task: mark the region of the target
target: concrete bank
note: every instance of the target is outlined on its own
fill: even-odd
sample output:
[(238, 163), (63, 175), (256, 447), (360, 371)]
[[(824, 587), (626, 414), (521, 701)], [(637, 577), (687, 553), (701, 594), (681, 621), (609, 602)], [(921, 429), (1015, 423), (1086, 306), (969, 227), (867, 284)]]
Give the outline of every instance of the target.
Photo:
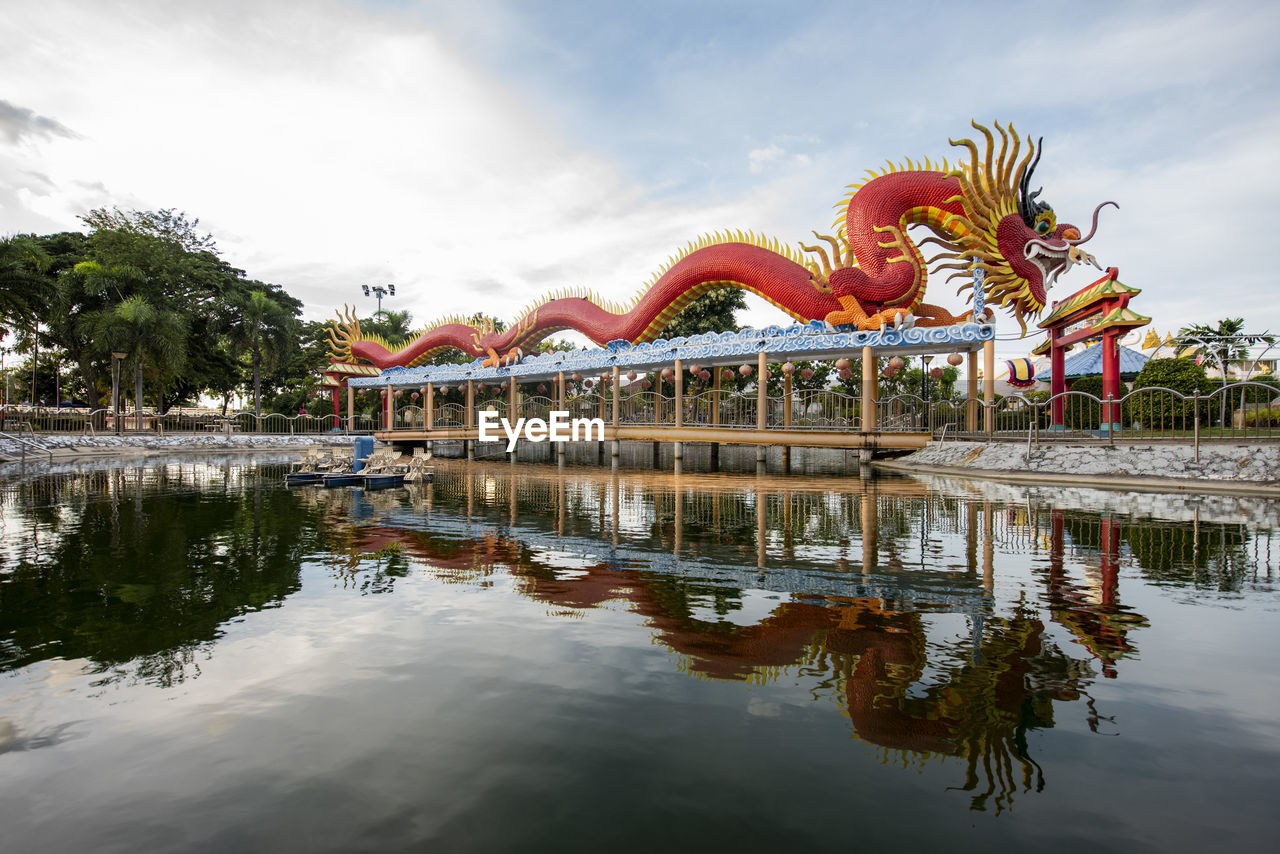
[(45, 462), (104, 456), (134, 457), (162, 453), (248, 451), (279, 451), (316, 446), (351, 446), (352, 437), (345, 435), (306, 435), (216, 434), (206, 435), (180, 434), (163, 436), (157, 435), (94, 436), (82, 435), (41, 435), (33, 440), (28, 436), (21, 437), (40, 445), (39, 449), (0, 435), (0, 465), (14, 465), (21, 461), (25, 451), (26, 462)]
[(919, 451), (892, 461), (877, 462), (875, 466), (889, 470), (981, 478), (1023, 483), (1056, 483), (1160, 492), (1209, 491), (1224, 493), (1258, 493), (1280, 497), (1280, 443), (1239, 444), (1201, 442), (1198, 461), (1190, 444), (1161, 443), (1073, 444), (1045, 443), (1030, 449), (1018, 443), (947, 442), (940, 446), (935, 441)]

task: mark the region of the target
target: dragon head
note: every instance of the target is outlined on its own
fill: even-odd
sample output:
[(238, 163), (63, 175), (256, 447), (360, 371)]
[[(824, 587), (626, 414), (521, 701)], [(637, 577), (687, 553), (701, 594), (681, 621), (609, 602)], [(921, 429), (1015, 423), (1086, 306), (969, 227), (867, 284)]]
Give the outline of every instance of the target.
[(1011, 308), (1022, 329), (1026, 330), (1026, 316), (1037, 316), (1048, 302), (1047, 293), (1064, 271), (1079, 262), (1099, 266), (1095, 258), (1079, 248), (1095, 235), (1100, 209), (1115, 202), (1103, 202), (1095, 208), (1090, 233), (1082, 238), (1080, 229), (1070, 223), (1059, 222), (1051, 206), (1039, 199), (1042, 189), (1030, 190), (1032, 174), (1040, 158), (1043, 142), (1026, 140), (1026, 155), (1017, 159), (1023, 142), (1011, 125), (1006, 128), (994, 123), (1002, 141), (997, 155), (994, 138), (989, 129), (974, 122), (973, 126), (985, 136), (986, 150), (981, 156), (977, 145), (967, 138), (950, 143), (970, 150), (970, 162), (953, 173), (960, 183), (964, 213), (942, 257), (958, 260), (965, 269), (950, 277), (965, 276), (975, 267), (986, 271), (986, 300), (990, 304)]

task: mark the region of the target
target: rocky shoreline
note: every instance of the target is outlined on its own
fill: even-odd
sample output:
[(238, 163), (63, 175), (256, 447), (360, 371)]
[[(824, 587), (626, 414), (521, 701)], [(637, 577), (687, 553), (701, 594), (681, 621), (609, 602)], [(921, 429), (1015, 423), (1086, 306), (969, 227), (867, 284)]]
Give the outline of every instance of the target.
[(1273, 492), (1280, 497), (1280, 443), (1241, 443), (1201, 442), (1198, 457), (1190, 443), (1067, 444), (1045, 443), (1029, 448), (1024, 443), (937, 442), (906, 456), (876, 464), (886, 469), (1016, 481), (1072, 483), (1086, 485), (1184, 491), (1196, 490)]
[(349, 446), (353, 437), (341, 434), (321, 435), (213, 434), (204, 435), (189, 434), (105, 436), (41, 434), (32, 439), (25, 436), (21, 438), (39, 445), (39, 449), (6, 436), (0, 436), (0, 465), (13, 465), (23, 462), (47, 462), (99, 456), (140, 456), (158, 453), (228, 451), (283, 450), (316, 446)]

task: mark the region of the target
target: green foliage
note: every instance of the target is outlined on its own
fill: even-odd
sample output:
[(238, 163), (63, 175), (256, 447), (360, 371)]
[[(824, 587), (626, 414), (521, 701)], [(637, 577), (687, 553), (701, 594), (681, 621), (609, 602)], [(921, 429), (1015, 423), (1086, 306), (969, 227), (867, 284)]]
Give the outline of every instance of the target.
[[(1068, 428), (1082, 430), (1096, 430), (1100, 428), (1101, 422), (1102, 404), (1082, 395), (1090, 395), (1100, 401), (1105, 401), (1103, 377), (1099, 375), (1078, 378), (1072, 382), (1069, 389), (1072, 393), (1063, 398), (1063, 415), (1064, 425)], [(1118, 399), (1123, 397), (1129, 392), (1123, 381), (1120, 385)]]
[(687, 337), (708, 332), (737, 331), (734, 311), (746, 309), (744, 294), (740, 289), (727, 288), (709, 292), (696, 299), (687, 306), (668, 323), (662, 334), (663, 338)]
[[(1203, 368), (1189, 359), (1172, 358), (1149, 360), (1134, 380), (1133, 387), (1134, 392), (1149, 388), (1167, 388), (1188, 396), (1199, 390), (1203, 394), (1210, 390), (1212, 385)], [(1194, 407), (1192, 403), (1161, 392), (1133, 394), (1126, 407), (1128, 418), (1148, 429), (1187, 429), (1194, 423)]]
[(1264, 427), (1271, 428), (1280, 427), (1280, 405), (1266, 408), (1244, 411), (1243, 423), (1245, 427)]

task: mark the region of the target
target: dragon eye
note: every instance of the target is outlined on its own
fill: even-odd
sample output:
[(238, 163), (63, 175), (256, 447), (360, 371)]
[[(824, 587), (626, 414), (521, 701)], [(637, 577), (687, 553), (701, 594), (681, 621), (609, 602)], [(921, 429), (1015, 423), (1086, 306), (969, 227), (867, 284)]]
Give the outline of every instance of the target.
[(1054, 230), (1056, 226), (1056, 218), (1052, 210), (1046, 209), (1042, 209), (1036, 216), (1033, 228), (1036, 233), (1042, 236), (1048, 234)]

